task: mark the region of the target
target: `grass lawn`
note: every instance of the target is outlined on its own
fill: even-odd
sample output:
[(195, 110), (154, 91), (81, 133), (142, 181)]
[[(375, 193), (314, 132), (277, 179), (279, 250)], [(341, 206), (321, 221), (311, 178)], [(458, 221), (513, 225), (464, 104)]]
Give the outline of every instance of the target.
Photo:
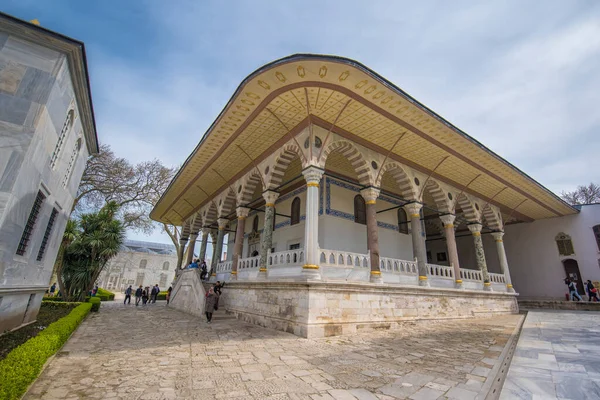
[(0, 360), (4, 359), (8, 353), (31, 338), (35, 336), (53, 322), (69, 314), (73, 308), (74, 308), (81, 303), (74, 303), (71, 307), (60, 304), (55, 304), (51, 302), (42, 302), (42, 303), (36, 322), (20, 329), (0, 336)]

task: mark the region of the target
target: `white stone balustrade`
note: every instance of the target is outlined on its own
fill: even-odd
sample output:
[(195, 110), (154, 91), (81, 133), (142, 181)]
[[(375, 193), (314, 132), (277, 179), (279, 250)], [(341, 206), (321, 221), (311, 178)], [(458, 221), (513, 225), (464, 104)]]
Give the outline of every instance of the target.
[(254, 256), (256, 257), (251, 257), (240, 259), (239, 258), (238, 265), (238, 271), (244, 269), (257, 269), (259, 268), (259, 264), (260, 256)]
[(418, 273), (417, 264), (415, 261), (410, 261), (398, 259), (384, 257), (380, 257), (380, 270), (383, 272), (387, 272), (408, 275), (412, 275), (417, 276)]
[(426, 264), (428, 276), (433, 277), (444, 279), (449, 279), (454, 280), (454, 271), (453, 267), (449, 266), (445, 266), (433, 264)]
[(305, 258), (304, 253), (304, 249), (296, 249), (294, 250), (290, 250), (272, 253), (268, 257), (268, 265), (274, 267), (286, 265), (304, 265)]
[(494, 283), (504, 284), (505, 282), (505, 278), (504, 274), (494, 273), (489, 273), (490, 279), (491, 282)]
[(224, 261), (226, 262), (221, 262), (217, 264), (217, 270), (216, 268), (217, 273), (220, 273), (231, 272), (233, 263), (232, 261)]
[(460, 271), (461, 279), (465, 281), (474, 281), (483, 282), (483, 276), (481, 271), (479, 270), (465, 269), (461, 268)]
[(353, 267), (370, 268), (370, 259), (369, 254), (363, 254), (343, 251), (335, 250), (320, 249), (320, 263), (322, 266), (333, 267), (339, 266), (340, 267)]

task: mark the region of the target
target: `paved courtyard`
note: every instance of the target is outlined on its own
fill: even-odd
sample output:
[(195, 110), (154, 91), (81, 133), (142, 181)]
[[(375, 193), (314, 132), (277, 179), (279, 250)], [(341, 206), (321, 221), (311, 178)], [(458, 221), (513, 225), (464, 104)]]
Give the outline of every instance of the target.
[(526, 399), (552, 400), (557, 399), (600, 399), (600, 313), (580, 311), (529, 311), (523, 326), (501, 396), (501, 400)]
[(24, 399), (209, 399), (213, 398), (278, 399), (465, 399), (484, 398), (488, 388), (492, 369), (521, 316), (513, 315), (476, 320), (429, 321), (417, 324), (407, 323), (403, 330), (367, 332), (352, 336), (310, 340), (240, 322), (219, 311), (210, 325), (200, 319), (166, 307), (164, 302), (145, 307), (125, 306), (119, 303), (103, 304), (100, 313), (90, 315), (30, 389)]

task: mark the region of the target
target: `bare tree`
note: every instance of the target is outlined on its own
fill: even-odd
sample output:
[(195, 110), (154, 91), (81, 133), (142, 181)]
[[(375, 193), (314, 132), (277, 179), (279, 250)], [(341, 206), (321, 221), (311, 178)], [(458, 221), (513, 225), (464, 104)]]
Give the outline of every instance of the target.
[(582, 185), (578, 186), (577, 189), (571, 192), (561, 192), (561, 198), (570, 204), (575, 205), (598, 203), (600, 203), (600, 186), (594, 183), (590, 183), (590, 184), (586, 186)]
[(158, 224), (151, 220), (149, 216), (151, 210), (158, 201), (176, 173), (176, 168), (167, 168), (157, 159), (133, 165), (126, 159), (117, 157), (108, 145), (104, 144), (100, 146), (100, 152), (90, 157), (86, 166), (76, 198), (73, 205), (73, 212), (77, 215), (102, 208), (108, 201), (114, 201), (119, 208), (119, 219), (123, 221), (125, 228), (149, 234), (159, 226), (168, 234), (172, 241), (179, 256), (179, 232), (176, 227), (165, 224)]

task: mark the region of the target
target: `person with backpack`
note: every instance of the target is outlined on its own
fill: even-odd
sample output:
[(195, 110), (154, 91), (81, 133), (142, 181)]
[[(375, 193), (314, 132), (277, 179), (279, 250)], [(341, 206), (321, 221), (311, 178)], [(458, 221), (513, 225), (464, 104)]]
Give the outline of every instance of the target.
[(141, 298), (142, 300), (143, 290), (142, 285), (141, 285), (136, 289), (135, 296), (135, 305), (138, 306), (140, 302)]
[(145, 287), (142, 293), (142, 301), (143, 305), (146, 305), (148, 301), (149, 295), (149, 291), (150, 293), (149, 287)]
[(131, 295), (133, 290), (131, 285), (126, 289), (125, 294), (124, 304), (126, 304), (127, 301), (129, 305), (131, 302)]
[(575, 282), (572, 278), (568, 278), (564, 281), (568, 286), (570, 300), (574, 301), (577, 297), (578, 301), (582, 301), (582, 299), (577, 290), (577, 288)]
[(592, 299), (593, 298), (597, 303), (599, 300), (597, 294), (597, 290), (591, 281), (592, 280), (587, 280), (586, 284), (586, 288), (588, 293), (589, 300), (591, 303)]

